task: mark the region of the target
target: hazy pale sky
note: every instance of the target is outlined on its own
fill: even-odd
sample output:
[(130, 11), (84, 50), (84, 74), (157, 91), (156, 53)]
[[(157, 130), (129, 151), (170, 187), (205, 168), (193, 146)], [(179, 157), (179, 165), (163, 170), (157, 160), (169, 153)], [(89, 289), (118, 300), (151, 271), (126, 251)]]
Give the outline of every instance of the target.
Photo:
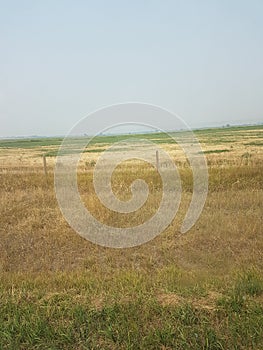
[[(52, 0), (40, 1), (14, 0), (0, 1), (0, 136), (45, 135), (66, 134), (77, 121), (97, 109), (115, 103), (131, 101), (151, 103), (164, 107), (178, 114), (192, 127), (198, 127), (228, 123), (241, 123), (260, 122), (263, 118), (263, 0), (203, 0), (116, 1)], [(91, 121), (99, 125), (99, 119)]]

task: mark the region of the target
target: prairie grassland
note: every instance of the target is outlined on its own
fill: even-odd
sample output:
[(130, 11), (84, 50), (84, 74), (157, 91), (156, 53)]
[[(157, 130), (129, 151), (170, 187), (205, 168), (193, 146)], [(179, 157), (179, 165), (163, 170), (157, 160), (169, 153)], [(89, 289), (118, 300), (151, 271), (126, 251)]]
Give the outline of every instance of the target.
[[(29, 141), (10, 145), (3, 141), (0, 145), (0, 175), (1, 181), (0, 212), (0, 349), (263, 349), (263, 248), (262, 211), (263, 185), (262, 127), (247, 127), (196, 131), (197, 135), (205, 151), (209, 167), (209, 192), (205, 207), (197, 223), (187, 234), (180, 234), (180, 227), (191, 199), (192, 183), (192, 174), (183, 154), (167, 138), (159, 134), (145, 136), (169, 150), (176, 160), (181, 177), (183, 190), (180, 208), (174, 220), (166, 230), (153, 240), (141, 246), (127, 249), (111, 249), (95, 245), (76, 234), (62, 216), (55, 197), (53, 178), (54, 157), (60, 140), (56, 139), (35, 141), (32, 146)], [(162, 185), (158, 174), (153, 167), (140, 163), (128, 163), (118, 167), (112, 180), (114, 193), (122, 200), (131, 197), (130, 185), (135, 178), (143, 178), (149, 185), (150, 195), (142, 210), (132, 215), (111, 212), (101, 205), (92, 186), (92, 177), (95, 163), (101, 151), (117, 139), (113, 137), (102, 137), (89, 148), (95, 152), (85, 152), (80, 163), (78, 179), (80, 194), (87, 207), (98, 220), (113, 226), (124, 227), (138, 224), (153, 215), (158, 207), (162, 192)], [(48, 180), (44, 177), (41, 154), (46, 154), (49, 168)]]

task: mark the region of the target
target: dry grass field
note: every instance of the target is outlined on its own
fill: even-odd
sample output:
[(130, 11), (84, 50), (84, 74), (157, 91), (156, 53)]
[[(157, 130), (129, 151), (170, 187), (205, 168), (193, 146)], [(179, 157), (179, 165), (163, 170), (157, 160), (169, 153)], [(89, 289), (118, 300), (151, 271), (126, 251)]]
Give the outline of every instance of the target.
[[(57, 203), (54, 188), (54, 164), (61, 139), (1, 140), (0, 146), (0, 349), (201, 349), (263, 349), (263, 219), (263, 180), (263, 126), (199, 130), (195, 132), (204, 150), (209, 168), (209, 192), (203, 212), (194, 227), (187, 234), (180, 234), (180, 227), (191, 198), (192, 184), (192, 173), (181, 150), (163, 134), (148, 134), (144, 136), (169, 151), (178, 166), (183, 186), (182, 201), (175, 219), (166, 230), (153, 240), (138, 247), (123, 249), (112, 249), (98, 246), (80, 237), (64, 220)], [(155, 169), (140, 162), (123, 164), (117, 168), (113, 178), (113, 189), (120, 200), (130, 197), (129, 185), (135, 178), (142, 178), (149, 184), (150, 196), (143, 210), (135, 215), (110, 212), (100, 204), (92, 186), (92, 177), (95, 163), (102, 151), (114, 142), (121, 140), (126, 137), (105, 136), (94, 140), (85, 152), (80, 162), (78, 179), (81, 196), (88, 208), (97, 219), (107, 224), (120, 226), (135, 225), (154, 214), (159, 203), (162, 190), (160, 179)], [(48, 179), (44, 175), (42, 154), (46, 156), (48, 167)]]

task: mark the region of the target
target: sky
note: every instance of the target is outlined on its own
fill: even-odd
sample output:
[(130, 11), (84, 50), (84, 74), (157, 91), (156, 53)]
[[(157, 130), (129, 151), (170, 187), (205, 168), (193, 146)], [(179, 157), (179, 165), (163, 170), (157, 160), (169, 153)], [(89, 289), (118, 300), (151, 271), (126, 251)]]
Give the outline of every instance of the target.
[[(176, 113), (192, 128), (230, 124), (258, 123), (263, 121), (263, 0), (171, 0), (133, 0), (90, 1), (48, 0), (44, 1), (14, 0), (0, 1), (0, 137), (36, 135), (65, 135), (81, 119), (96, 110), (109, 105), (134, 101), (157, 105)], [(91, 123), (99, 127), (101, 118), (92, 118)]]

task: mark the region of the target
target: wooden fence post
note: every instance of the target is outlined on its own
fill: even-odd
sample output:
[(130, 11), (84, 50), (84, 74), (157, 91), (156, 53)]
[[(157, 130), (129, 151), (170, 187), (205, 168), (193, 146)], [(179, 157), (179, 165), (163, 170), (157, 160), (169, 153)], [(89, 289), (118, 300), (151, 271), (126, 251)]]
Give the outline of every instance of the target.
[(46, 157), (47, 156), (43, 155), (43, 161), (44, 173), (47, 181), (48, 174), (47, 169)]
[(156, 167), (158, 171), (160, 166), (159, 161), (159, 153), (157, 149), (156, 151)]

